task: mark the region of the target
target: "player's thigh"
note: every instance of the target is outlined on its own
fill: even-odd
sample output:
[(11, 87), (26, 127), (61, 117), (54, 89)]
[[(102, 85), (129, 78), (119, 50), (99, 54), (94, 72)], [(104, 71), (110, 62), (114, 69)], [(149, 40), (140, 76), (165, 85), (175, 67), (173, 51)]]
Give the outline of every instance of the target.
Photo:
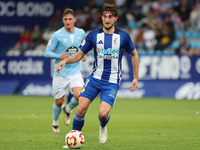
[(85, 97), (81, 96), (79, 98), (79, 103), (77, 111), (77, 115), (82, 116), (84, 116), (91, 102), (91, 100)]
[(59, 107), (62, 106), (63, 103), (65, 98), (65, 95), (60, 98), (58, 99), (55, 99), (55, 105)]
[(79, 96), (85, 97), (92, 101), (94, 100), (100, 91), (101, 90), (100, 86), (101, 88), (101, 84), (96, 80), (92, 78), (88, 78), (85, 82), (85, 83)]
[(102, 100), (99, 108), (99, 112), (100, 118), (105, 119), (106, 119), (108, 115), (112, 108), (113, 107), (109, 104), (103, 101)]
[(118, 84), (108, 83), (104, 83), (102, 87), (101, 94), (101, 102), (103, 101), (107, 103), (112, 107), (113, 107), (116, 99), (117, 94), (119, 87), (119, 85)]
[(80, 87), (73, 87), (72, 90), (74, 96), (77, 101), (78, 101), (80, 92), (81, 92), (82, 88)]
[(59, 99), (65, 95), (66, 95), (69, 83), (69, 80), (67, 78), (54, 76), (53, 78), (52, 85), (54, 99)]
[(69, 87), (71, 92), (75, 97), (77, 99), (76, 97), (78, 97), (84, 84), (83, 78), (81, 74), (77, 74), (71, 77), (69, 77), (70, 81), (69, 83)]

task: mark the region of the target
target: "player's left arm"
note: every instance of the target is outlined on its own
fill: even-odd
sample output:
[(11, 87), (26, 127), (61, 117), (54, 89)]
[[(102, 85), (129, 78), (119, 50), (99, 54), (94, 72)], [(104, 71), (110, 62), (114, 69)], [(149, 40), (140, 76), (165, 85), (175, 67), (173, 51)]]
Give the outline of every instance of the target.
[(134, 91), (138, 86), (139, 74), (138, 76), (139, 68), (139, 60), (138, 55), (136, 49), (133, 49), (135, 50), (131, 52), (132, 63), (134, 72), (134, 78), (131, 85), (129, 89), (131, 90), (129, 91)]

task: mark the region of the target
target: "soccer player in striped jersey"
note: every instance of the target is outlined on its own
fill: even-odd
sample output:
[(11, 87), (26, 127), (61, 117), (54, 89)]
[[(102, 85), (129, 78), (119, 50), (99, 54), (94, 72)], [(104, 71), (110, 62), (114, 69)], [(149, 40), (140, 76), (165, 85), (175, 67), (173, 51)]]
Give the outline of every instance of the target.
[[(65, 124), (68, 125), (70, 124), (70, 113), (71, 109), (72, 109), (78, 105), (79, 94), (84, 83), (83, 78), (81, 72), (81, 67), (80, 62), (74, 62), (76, 63), (66, 65), (63, 69), (59, 74), (56, 71), (56, 67), (59, 62), (66, 58), (70, 57), (76, 53), (81, 43), (85, 37), (85, 32), (83, 29), (79, 29), (73, 26), (76, 21), (75, 14), (73, 10), (71, 9), (66, 9), (63, 13), (63, 20), (64, 26), (53, 34), (49, 41), (45, 51), (44, 56), (51, 59), (56, 59), (55, 61), (54, 74), (52, 83), (54, 99), (55, 99), (55, 103), (53, 105), (53, 119), (52, 132), (57, 133), (61, 132), (60, 131), (58, 125), (59, 125), (58, 121), (60, 113), (61, 112), (65, 97), (66, 94), (68, 89), (73, 93), (73, 97), (72, 97), (70, 102), (63, 108), (64, 114), (65, 115), (64, 120)], [(88, 56), (84, 56), (83, 61), (86, 61), (87, 57)], [(55, 54), (54, 52), (55, 49)]]
[(109, 113), (114, 105), (116, 98), (121, 79), (121, 66), (123, 51), (124, 50), (132, 56), (132, 61), (134, 73), (134, 78), (130, 87), (130, 91), (134, 91), (138, 85), (138, 72), (139, 64), (138, 55), (135, 47), (132, 42), (130, 37), (127, 32), (124, 31), (115, 27), (114, 24), (117, 20), (117, 7), (112, 4), (105, 3), (101, 12), (103, 25), (103, 28), (97, 29), (89, 33), (86, 38), (81, 44), (80, 49), (76, 54), (71, 57), (64, 60), (57, 64), (56, 69), (59, 73), (66, 64), (73, 63), (78, 61), (84, 57), (93, 47), (94, 51), (94, 55), (95, 59), (94, 66), (91, 73), (85, 82), (85, 83), (79, 96), (79, 105), (73, 121), (73, 130), (81, 130), (84, 124), (84, 120), (85, 114), (90, 104), (101, 91), (101, 101), (99, 109), (99, 113), (98, 117), (100, 122), (99, 137), (100, 143), (106, 143), (108, 135), (107, 132), (107, 124), (110, 118)]

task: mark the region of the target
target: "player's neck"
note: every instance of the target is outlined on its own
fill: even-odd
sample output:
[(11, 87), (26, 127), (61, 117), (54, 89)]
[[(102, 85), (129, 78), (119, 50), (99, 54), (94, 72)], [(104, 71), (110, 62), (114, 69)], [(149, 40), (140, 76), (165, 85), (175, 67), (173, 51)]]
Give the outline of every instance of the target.
[(67, 32), (72, 33), (74, 32), (74, 27), (70, 28), (68, 28), (64, 27), (64, 28)]
[(103, 27), (103, 31), (107, 34), (113, 34), (115, 30), (115, 29), (114, 25), (112, 28), (108, 29), (107, 29)]

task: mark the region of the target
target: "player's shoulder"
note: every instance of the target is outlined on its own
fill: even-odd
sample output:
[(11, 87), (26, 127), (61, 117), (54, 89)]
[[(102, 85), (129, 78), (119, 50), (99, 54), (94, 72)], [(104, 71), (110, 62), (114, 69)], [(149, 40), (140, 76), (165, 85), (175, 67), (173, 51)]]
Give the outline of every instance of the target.
[(86, 32), (84, 30), (80, 28), (74, 27), (74, 28), (77, 32), (84, 33)]
[(63, 34), (64, 32), (63, 31), (64, 27), (63, 27), (59, 29), (54, 32), (52, 36), (53, 38), (57, 38)]
[(102, 33), (103, 32), (103, 28), (101, 28), (93, 30), (88, 33), (88, 36), (93, 36), (99, 34), (97, 33)]
[(129, 34), (125, 31), (123, 29), (115, 28), (115, 33), (120, 35), (121, 36), (125, 37), (125, 38), (129, 37)]
[(59, 34), (63, 33), (64, 27), (61, 28), (54, 32), (54, 34)]

